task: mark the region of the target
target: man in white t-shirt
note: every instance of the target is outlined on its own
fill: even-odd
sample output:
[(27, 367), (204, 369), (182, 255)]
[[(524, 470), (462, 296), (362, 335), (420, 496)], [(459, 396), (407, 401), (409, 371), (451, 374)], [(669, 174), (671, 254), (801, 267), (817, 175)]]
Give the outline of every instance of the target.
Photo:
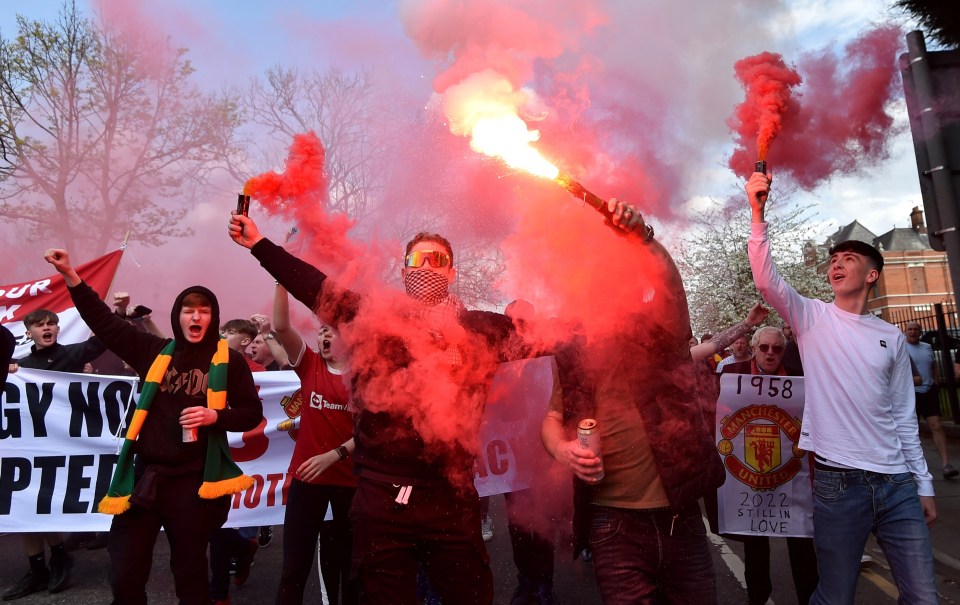
[(831, 247), (828, 277), (835, 299), (832, 303), (802, 297), (779, 275), (773, 263), (764, 215), (772, 175), (754, 172), (745, 187), (752, 209), (752, 225), (748, 249), (754, 280), (763, 297), (796, 331), (805, 374), (805, 405), (799, 447), (815, 453), (814, 490), (814, 537), (821, 579), (810, 603), (853, 603), (863, 547), (872, 530), (887, 557), (903, 603), (937, 603), (929, 527), (936, 518), (933, 487), (920, 444), (915, 409), (912, 373), (904, 335), (894, 326), (869, 313), (866, 302), (883, 266), (883, 256), (867, 243), (849, 240)]

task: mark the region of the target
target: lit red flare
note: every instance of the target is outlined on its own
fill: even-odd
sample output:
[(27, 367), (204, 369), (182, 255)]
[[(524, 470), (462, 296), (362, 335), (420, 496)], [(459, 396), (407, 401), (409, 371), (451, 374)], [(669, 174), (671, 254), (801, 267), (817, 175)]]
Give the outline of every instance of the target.
[(450, 122), (450, 129), (455, 134), (469, 137), (471, 148), (487, 156), (499, 158), (509, 166), (552, 181), (583, 201), (608, 218), (613, 217), (605, 201), (592, 193), (544, 157), (533, 145), (539, 138), (539, 131), (530, 129), (520, 115), (519, 107), (531, 99), (532, 93), (515, 89), (506, 79), (491, 70), (474, 75), (445, 93), (443, 103), (445, 112)]
[(471, 146), (474, 150), (489, 156), (502, 159), (508, 166), (525, 171), (533, 175), (551, 180), (592, 207), (607, 218), (611, 218), (612, 214), (608, 209), (606, 201), (590, 192), (570, 176), (562, 172), (544, 157), (530, 143), (539, 139), (538, 131), (529, 131), (525, 122), (518, 115), (505, 113), (496, 117), (486, 117), (473, 124), (470, 130), (472, 134)]

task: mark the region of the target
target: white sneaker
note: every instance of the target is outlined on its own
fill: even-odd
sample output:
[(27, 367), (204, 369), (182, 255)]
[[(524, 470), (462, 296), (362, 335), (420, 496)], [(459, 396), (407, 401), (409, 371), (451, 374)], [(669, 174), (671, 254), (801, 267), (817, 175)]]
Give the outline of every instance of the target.
[(872, 557), (867, 554), (862, 554), (860, 565), (862, 569), (871, 567), (874, 565), (874, 561)]
[(486, 543), (492, 540), (494, 535), (492, 518), (491, 520), (488, 516), (483, 516), (481, 520), (481, 532), (482, 538)]

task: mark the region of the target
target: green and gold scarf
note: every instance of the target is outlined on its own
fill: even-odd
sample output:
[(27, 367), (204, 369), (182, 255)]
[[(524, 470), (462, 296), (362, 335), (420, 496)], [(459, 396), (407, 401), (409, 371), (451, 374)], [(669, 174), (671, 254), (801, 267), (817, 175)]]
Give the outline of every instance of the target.
[[(171, 360), (176, 341), (171, 340), (163, 349), (150, 367), (143, 385), (133, 418), (128, 428), (108, 493), (99, 503), (98, 511), (105, 514), (121, 514), (130, 509), (130, 498), (134, 488), (133, 446), (148, 415), (150, 408)], [(253, 485), (253, 479), (245, 475), (232, 459), (224, 431), (213, 431), (208, 434), (206, 457), (203, 472), (203, 482), (198, 492), (200, 498), (211, 499), (245, 490)], [(216, 410), (224, 409), (226, 405), (229, 350), (225, 339), (220, 339), (209, 369), (207, 392), (207, 407)]]

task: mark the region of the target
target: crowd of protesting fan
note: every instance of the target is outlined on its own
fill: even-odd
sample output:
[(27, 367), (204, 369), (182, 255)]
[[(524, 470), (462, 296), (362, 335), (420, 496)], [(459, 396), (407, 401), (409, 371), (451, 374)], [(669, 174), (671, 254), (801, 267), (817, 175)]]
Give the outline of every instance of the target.
[[(508, 527), (518, 576), (512, 605), (560, 603), (552, 587), (555, 538), (568, 526), (575, 556), (592, 562), (603, 603), (717, 603), (716, 575), (701, 513), (701, 499), (710, 513), (725, 475), (714, 438), (714, 408), (721, 373), (807, 377), (801, 448), (813, 453), (814, 538), (789, 538), (790, 564), (799, 603), (852, 603), (866, 536), (877, 534), (905, 603), (937, 602), (928, 529), (936, 518), (932, 484), (919, 444), (916, 409), (931, 420), (939, 417), (927, 394), (937, 377), (912, 325), (906, 335), (866, 311), (867, 295), (883, 266), (883, 258), (871, 245), (846, 241), (832, 248), (827, 276), (836, 300), (830, 303), (803, 298), (778, 274), (770, 256), (764, 210), (772, 176), (755, 172), (746, 185), (753, 219), (748, 250), (758, 290), (788, 325), (766, 326), (768, 309), (758, 303), (742, 321), (714, 337), (693, 338), (683, 286), (674, 262), (633, 206), (610, 199), (611, 226), (629, 239), (650, 284), (617, 329), (588, 340), (571, 327), (567, 337), (549, 342), (535, 338), (538, 319), (532, 304), (515, 300), (504, 314), (466, 309), (450, 289), (456, 274), (453, 245), (438, 233), (420, 233), (406, 245), (401, 272), (406, 295), (385, 290), (359, 295), (327, 277), (333, 267), (314, 267), (263, 236), (249, 216), (233, 213), (228, 236), (251, 253), (277, 282), (272, 319), (262, 315), (222, 321), (215, 293), (199, 285), (184, 289), (171, 306), (171, 337), (155, 325), (146, 306), (131, 307), (128, 293), (116, 293), (111, 310), (77, 274), (66, 250), (50, 249), (45, 258), (64, 277), (75, 306), (95, 336), (82, 344), (59, 344), (57, 314), (38, 310), (23, 321), (34, 344), (29, 355), (2, 366), (11, 373), (20, 368), (137, 374), (142, 386), (108, 494), (98, 509), (113, 516), (108, 542), (114, 604), (144, 604), (154, 545), (161, 527), (168, 535), (177, 598), (186, 605), (229, 603), (229, 586), (245, 582), (258, 547), (269, 541), (270, 527), (225, 529), (230, 497), (252, 483), (232, 459), (225, 433), (252, 430), (263, 416), (252, 372), (291, 369), (301, 381), (304, 401), (285, 508), (282, 568), (276, 571), (277, 603), (302, 603), (317, 544), (324, 586), (330, 603), (443, 603), (487, 605), (493, 601), (494, 581), (484, 540), (491, 531), (473, 483), (476, 440), (491, 379), (501, 363), (550, 356), (553, 389), (539, 435), (546, 452), (573, 476), (572, 515), (531, 520), (524, 512), (536, 507), (536, 489), (507, 495)], [(29, 571), (2, 596), (9, 601), (39, 591), (58, 592), (68, 587), (72, 558), (60, 533), (22, 535)], [(769, 540), (749, 535), (744, 540), (748, 601), (765, 604), (771, 593)], [(288, 293), (318, 317), (315, 342), (291, 327)], [(578, 439), (578, 422), (588, 418), (598, 423), (602, 452)], [(940, 437), (944, 477), (957, 475), (946, 459)], [(431, 423), (442, 414), (455, 430)], [(203, 380), (177, 380), (188, 372)]]

